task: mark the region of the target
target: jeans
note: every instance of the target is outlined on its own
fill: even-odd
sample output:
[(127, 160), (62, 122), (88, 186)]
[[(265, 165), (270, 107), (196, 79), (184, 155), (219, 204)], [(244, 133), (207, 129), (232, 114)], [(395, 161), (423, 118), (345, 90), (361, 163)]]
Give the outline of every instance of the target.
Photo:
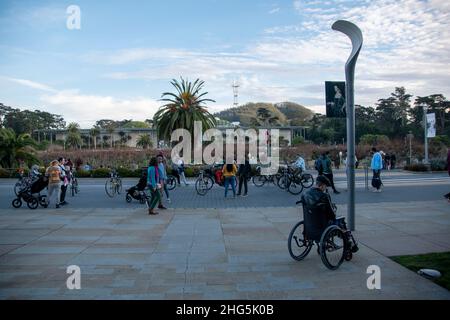
[(66, 185), (62, 184), (61, 186), (60, 199), (60, 203), (66, 202), (65, 201), (66, 193), (68, 185)]
[(228, 189), (228, 185), (232, 184), (231, 185), (231, 187), (233, 192), (233, 196), (236, 196), (235, 183), (236, 176), (232, 176), (230, 177), (225, 177), (224, 185), (225, 189), (225, 197), (227, 197)]
[(49, 182), (48, 187), (48, 192), (47, 201), (47, 205), (52, 202), (54, 202), (57, 206), (59, 203), (61, 188), (61, 183), (54, 183), (50, 184)]
[(336, 192), (337, 191), (334, 184), (333, 175), (332, 173), (324, 173), (323, 175), (330, 181), (332, 189)]

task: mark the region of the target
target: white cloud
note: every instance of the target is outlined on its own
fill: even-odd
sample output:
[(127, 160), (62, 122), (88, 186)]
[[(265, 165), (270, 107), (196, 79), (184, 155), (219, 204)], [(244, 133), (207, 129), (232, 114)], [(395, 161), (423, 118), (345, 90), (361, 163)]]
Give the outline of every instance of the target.
[(267, 13), (271, 14), (274, 14), (280, 11), (280, 9), (281, 8), (277, 7), (272, 9)]
[(23, 79), (12, 78), (3, 76), (0, 76), (0, 79), (4, 79), (5, 80), (23, 85), (31, 88), (40, 90), (45, 91), (52, 92), (56, 92), (56, 89), (53, 88), (47, 85), (29, 80)]

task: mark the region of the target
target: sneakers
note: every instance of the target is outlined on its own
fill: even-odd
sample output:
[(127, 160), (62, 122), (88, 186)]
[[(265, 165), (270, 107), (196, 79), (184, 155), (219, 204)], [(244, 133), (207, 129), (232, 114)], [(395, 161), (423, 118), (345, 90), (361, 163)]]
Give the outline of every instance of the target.
[(335, 189), (334, 194), (340, 194), (340, 192), (336, 190)]
[(171, 203), (171, 199), (169, 198), (167, 198), (167, 202), (170, 203)]
[(148, 209), (148, 214), (151, 215), (156, 215), (159, 213), (153, 210), (155, 209)]
[(242, 197), (248, 197), (248, 194), (243, 194)]
[(162, 205), (159, 205), (158, 208), (160, 209), (164, 209), (162, 210), (168, 209)]
[(58, 204), (56, 204), (56, 209), (60, 208), (60, 205)]

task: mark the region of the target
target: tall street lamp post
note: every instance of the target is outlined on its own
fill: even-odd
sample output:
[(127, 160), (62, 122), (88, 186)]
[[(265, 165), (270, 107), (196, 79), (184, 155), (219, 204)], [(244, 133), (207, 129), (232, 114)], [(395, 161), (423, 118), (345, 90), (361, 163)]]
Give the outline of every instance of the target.
[(424, 133), (424, 139), (425, 155), (424, 164), (429, 164), (428, 151), (428, 146), (427, 129), (428, 131), (427, 124), (427, 105), (425, 104), (420, 105), (423, 107), (423, 115)]

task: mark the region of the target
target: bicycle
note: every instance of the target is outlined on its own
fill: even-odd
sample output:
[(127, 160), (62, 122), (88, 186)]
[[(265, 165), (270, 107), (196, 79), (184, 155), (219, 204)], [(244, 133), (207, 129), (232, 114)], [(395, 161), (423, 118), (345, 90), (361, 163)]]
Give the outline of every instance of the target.
[(116, 193), (119, 194), (122, 192), (122, 181), (117, 172), (113, 171), (110, 174), (110, 179), (106, 181), (105, 186), (105, 190), (107, 195), (112, 198), (114, 197)]
[(197, 194), (202, 195), (202, 196), (206, 195), (208, 191), (212, 188), (212, 186), (214, 183), (213, 179), (208, 175), (205, 175), (204, 170), (200, 170), (199, 176), (198, 177), (195, 183), (195, 187)]
[(166, 183), (168, 190), (172, 190), (175, 189), (176, 185), (177, 185), (177, 181), (176, 177), (172, 175), (168, 175), (166, 181)]
[(257, 187), (261, 187), (265, 185), (267, 183), (272, 183), (276, 186), (281, 175), (278, 173), (274, 175), (261, 175), (261, 168), (259, 165), (256, 170), (257, 172), (257, 174), (252, 177), (252, 181), (255, 186)]

